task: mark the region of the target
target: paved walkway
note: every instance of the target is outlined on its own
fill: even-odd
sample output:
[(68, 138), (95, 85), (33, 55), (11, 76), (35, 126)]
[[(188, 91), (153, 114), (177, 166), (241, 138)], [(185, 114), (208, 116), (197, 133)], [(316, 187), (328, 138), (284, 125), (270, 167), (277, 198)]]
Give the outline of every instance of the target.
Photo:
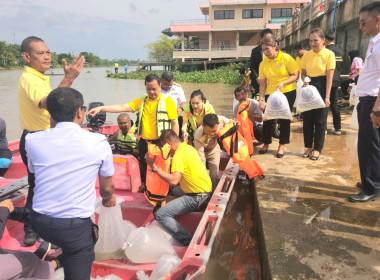
[[(280, 159), (276, 158), (278, 142), (275, 138), (266, 155), (258, 155), (259, 146), (256, 148), (254, 157), (266, 172), (266, 178), (257, 182), (256, 188), (266, 253), (260, 255), (264, 258), (263, 269), (263, 279), (270, 277), (277, 279), (380, 279), (380, 200), (357, 204), (348, 202), (347, 196), (360, 191), (355, 185), (359, 178), (359, 170), (356, 149), (357, 133), (349, 128), (351, 113), (347, 111), (342, 113), (343, 127), (343, 134), (339, 136), (332, 134), (332, 123), (330, 117), (328, 124), (329, 132), (326, 136), (325, 147), (318, 161), (312, 161), (301, 157), (304, 150), (303, 145), (302, 122), (292, 123), (291, 144), (287, 145), (284, 158)], [(264, 243), (260, 242), (263, 250)]]

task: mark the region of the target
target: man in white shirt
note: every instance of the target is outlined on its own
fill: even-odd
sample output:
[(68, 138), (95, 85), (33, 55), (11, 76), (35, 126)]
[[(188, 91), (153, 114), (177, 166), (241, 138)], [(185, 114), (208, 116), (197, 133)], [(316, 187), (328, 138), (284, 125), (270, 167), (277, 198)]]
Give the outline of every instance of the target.
[(96, 178), (99, 174), (100, 193), (104, 207), (111, 207), (115, 205), (114, 188), (112, 177), (114, 170), (112, 152), (106, 138), (102, 135), (82, 130), (80, 126), (84, 119), (83, 95), (74, 89), (64, 87), (53, 90), (47, 97), (47, 108), (53, 120), (56, 124), (54, 128), (28, 134), (26, 138), (26, 149), (28, 156), (28, 169), (35, 174), (35, 184), (32, 208), (32, 228), (41, 238), (62, 248), (62, 254), (60, 260), (64, 268), (65, 279), (90, 279), (91, 266), (95, 258), (94, 247), (97, 240), (97, 227), (90, 219), (94, 212), (96, 195), (95, 188)]
[(368, 47), (363, 69), (360, 75), (357, 85), (356, 96), (359, 96), (359, 103), (357, 106), (359, 127), (358, 138), (358, 153), (361, 181), (362, 191), (355, 195), (351, 195), (347, 198), (352, 202), (366, 202), (375, 199), (380, 196), (380, 101), (380, 7), (380, 1), (376, 1), (365, 6), (360, 9), (360, 19), (359, 21), (360, 27), (364, 34), (371, 37)]

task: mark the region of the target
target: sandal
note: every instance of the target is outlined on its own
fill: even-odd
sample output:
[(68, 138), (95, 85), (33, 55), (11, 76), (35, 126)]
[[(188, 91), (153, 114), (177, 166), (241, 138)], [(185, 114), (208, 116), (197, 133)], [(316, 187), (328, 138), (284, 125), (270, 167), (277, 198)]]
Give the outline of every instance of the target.
[(308, 149), (302, 156), (304, 158), (309, 158), (311, 155), (313, 150), (312, 150), (308, 152), (307, 153)]
[(311, 154), (309, 158), (311, 158), (309, 159), (315, 161), (319, 159), (320, 154), (319, 152), (317, 156)]

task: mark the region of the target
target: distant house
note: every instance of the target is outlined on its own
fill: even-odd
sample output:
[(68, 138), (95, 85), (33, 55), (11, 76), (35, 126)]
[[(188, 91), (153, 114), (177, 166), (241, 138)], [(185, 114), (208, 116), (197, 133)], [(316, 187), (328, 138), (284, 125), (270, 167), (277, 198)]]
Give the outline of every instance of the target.
[(170, 31), (181, 38), (181, 44), (175, 47), (173, 54), (173, 58), (179, 58), (183, 61), (188, 60), (208, 60), (224, 58), (235, 58), (250, 57), (251, 51), (253, 47), (258, 45), (260, 41), (260, 33), (263, 29), (268, 28), (276, 30), (288, 20), (292, 18), (294, 8), (301, 3), (307, 3), (311, 0), (220, 0), (210, 0), (209, 2), (200, 4), (200, 9), (205, 18), (204, 20), (174, 20), (171, 22)]

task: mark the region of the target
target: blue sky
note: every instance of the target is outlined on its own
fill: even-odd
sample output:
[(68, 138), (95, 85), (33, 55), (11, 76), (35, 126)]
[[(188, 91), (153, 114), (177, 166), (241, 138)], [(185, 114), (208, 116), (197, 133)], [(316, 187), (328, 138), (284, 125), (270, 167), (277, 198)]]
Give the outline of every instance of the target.
[(171, 20), (192, 19), (204, 19), (198, 4), (202, 2), (208, 2), (206, 0), (67, 0), (0, 0), (0, 41), (15, 42), (19, 44), (27, 36), (34, 35), (42, 38), (47, 44), (51, 50), (59, 53), (66, 52), (72, 52), (76, 54), (83, 50), (94, 53), (102, 58), (112, 59), (113, 58), (146, 59), (148, 50), (143, 47), (148, 43), (155, 41), (162, 30), (169, 27)]

